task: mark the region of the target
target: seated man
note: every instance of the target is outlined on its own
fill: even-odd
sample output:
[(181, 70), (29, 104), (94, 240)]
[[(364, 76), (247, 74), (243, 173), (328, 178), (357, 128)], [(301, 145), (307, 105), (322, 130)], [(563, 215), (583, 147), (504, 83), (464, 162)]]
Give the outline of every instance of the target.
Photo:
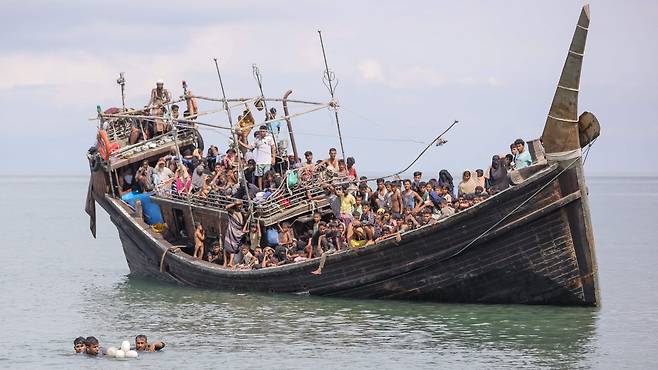
[(432, 225), (436, 223), (436, 221), (435, 219), (430, 216), (432, 216), (432, 212), (428, 209), (424, 209), (422, 213), (421, 225), (423, 226)]
[(74, 349), (75, 353), (84, 353), (85, 351), (85, 338), (80, 336), (75, 339), (74, 340)]
[(275, 253), (274, 249), (270, 247), (266, 247), (263, 252), (264, 255), (261, 263), (261, 267), (264, 268), (277, 266), (280, 262)]
[(347, 241), (350, 248), (355, 249), (364, 247), (373, 244), (374, 242), (371, 238), (358, 220), (354, 220), (354, 222), (350, 223), (347, 227)]
[(90, 336), (85, 339), (85, 353), (91, 356), (100, 356), (104, 355), (104, 354), (100, 347), (99, 342), (96, 337)]
[(165, 343), (161, 341), (157, 341), (151, 344), (148, 343), (146, 335), (140, 334), (135, 337), (135, 345), (134, 350), (141, 352), (145, 351), (152, 352), (159, 351), (165, 347)]
[(311, 238), (309, 238), (308, 243), (305, 249), (308, 258), (312, 258), (320, 256), (323, 252), (328, 247), (326, 239), (327, 225), (324, 221), (318, 221), (318, 229), (313, 231)]
[(451, 205), (446, 199), (442, 199), (440, 202), (439, 206), (441, 214), (440, 218), (445, 218), (450, 216), (454, 214), (455, 210), (451, 207)]
[(219, 242), (215, 242), (212, 247), (212, 248), (208, 253), (206, 258), (208, 262), (223, 265), (224, 261), (223, 249), (221, 246)]
[(258, 259), (250, 252), (250, 249), (248, 244), (244, 244), (241, 248), (242, 256), (242, 261), (237, 266), (238, 269), (250, 270), (258, 263)]

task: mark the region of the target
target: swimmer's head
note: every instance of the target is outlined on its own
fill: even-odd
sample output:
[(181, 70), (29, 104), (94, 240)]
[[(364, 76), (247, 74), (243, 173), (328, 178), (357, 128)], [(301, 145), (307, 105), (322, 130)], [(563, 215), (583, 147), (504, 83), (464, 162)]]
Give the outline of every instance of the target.
[(99, 351), (99, 342), (96, 337), (90, 336), (85, 339), (85, 350), (87, 354), (94, 355), (94, 356), (98, 355)]
[(144, 351), (146, 350), (148, 345), (147, 338), (145, 335), (141, 334), (135, 337), (135, 349), (138, 351)]
[(85, 352), (85, 338), (80, 336), (75, 339), (74, 340), (74, 349), (76, 353), (80, 353)]

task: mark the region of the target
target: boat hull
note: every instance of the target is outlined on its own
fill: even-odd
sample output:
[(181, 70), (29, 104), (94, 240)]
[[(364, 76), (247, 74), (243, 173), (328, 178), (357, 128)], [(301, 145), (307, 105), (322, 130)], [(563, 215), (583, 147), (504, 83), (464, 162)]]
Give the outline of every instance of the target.
[(367, 248), (329, 255), (321, 276), (311, 275), (319, 263), (319, 259), (260, 270), (240, 271), (228, 270), (206, 262), (195, 260), (181, 251), (170, 252), (175, 248), (133, 215), (119, 200), (106, 196), (96, 200), (110, 215), (117, 228), (131, 273), (194, 287), (226, 290), (308, 294), (312, 295), (375, 299), (392, 299), (473, 303), (513, 303), (592, 306), (600, 304), (594, 250), (582, 170), (579, 162), (566, 170), (557, 165), (543, 169), (518, 185), (435, 225), (404, 234), (401, 241), (388, 240)]

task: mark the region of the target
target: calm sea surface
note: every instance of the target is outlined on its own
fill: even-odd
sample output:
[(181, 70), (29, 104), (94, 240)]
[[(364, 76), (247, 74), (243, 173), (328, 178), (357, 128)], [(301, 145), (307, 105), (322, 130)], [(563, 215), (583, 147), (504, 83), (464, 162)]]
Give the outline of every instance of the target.
[[(425, 304), (402, 302), (325, 299), (281, 295), (241, 294), (192, 289), (129, 277), (117, 232), (100, 206), (97, 241), (88, 232), (88, 219), (83, 210), (87, 178), (3, 178), (0, 182), (0, 249), (2, 253), (0, 268), (0, 368), (141, 368), (217, 368), (336, 369), (357, 368), (398, 369), (427, 368), (658, 368), (658, 197), (658, 178), (589, 178), (589, 183), (603, 303), (600, 309), (485, 305)], [(162, 353), (146, 354), (129, 362), (72, 355), (72, 340), (78, 336), (96, 335), (104, 346), (116, 346), (140, 333), (166, 341), (167, 347)]]

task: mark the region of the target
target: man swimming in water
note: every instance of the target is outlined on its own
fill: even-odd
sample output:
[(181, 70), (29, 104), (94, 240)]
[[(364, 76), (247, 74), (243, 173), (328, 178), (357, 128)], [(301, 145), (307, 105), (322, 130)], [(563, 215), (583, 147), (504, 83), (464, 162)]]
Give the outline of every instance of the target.
[(146, 335), (140, 334), (135, 337), (135, 350), (139, 352), (147, 351), (152, 352), (159, 351), (165, 347), (165, 343), (161, 341), (157, 341), (152, 344), (148, 343)]
[(99, 342), (96, 337), (90, 336), (85, 339), (85, 353), (92, 356), (101, 356), (105, 354), (101, 351), (101, 349), (99, 343)]
[(81, 336), (76, 338), (73, 340), (74, 346), (75, 353), (84, 353), (85, 351), (85, 338)]

